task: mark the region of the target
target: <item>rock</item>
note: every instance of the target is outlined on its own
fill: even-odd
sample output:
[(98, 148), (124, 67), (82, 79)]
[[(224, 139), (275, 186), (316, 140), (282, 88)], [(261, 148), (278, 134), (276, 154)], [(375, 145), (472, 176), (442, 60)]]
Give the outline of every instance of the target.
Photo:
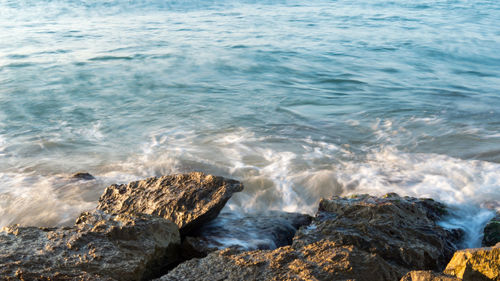
[(455, 276), (466, 281), (474, 281), (491, 280), (500, 281), (500, 242), (497, 245), (491, 248), (481, 248), (460, 250), (456, 252), (444, 271), (444, 273)]
[(495, 217), (490, 220), (486, 225), (484, 229), (484, 234), (482, 242), (482, 245), (486, 247), (490, 247), (500, 242), (500, 212), (497, 212)]
[(452, 276), (441, 273), (430, 271), (411, 271), (406, 274), (400, 281), (458, 281), (462, 280)]
[(9, 277), (3, 276), (1, 280), (14, 280), (29, 281), (33, 280), (42, 281), (50, 281), (54, 280), (59, 281), (68, 281), (72, 280), (85, 281), (117, 281), (116, 279), (103, 277), (98, 275), (85, 273), (77, 274), (64, 274), (56, 272), (56, 273), (48, 275), (41, 275), (36, 273), (17, 271), (15, 277)]
[(240, 182), (197, 172), (186, 174), (181, 174), (149, 178), (149, 179), (118, 185), (114, 184), (106, 188), (104, 194), (100, 197), (97, 209), (110, 213), (125, 214), (154, 214), (172, 221), (178, 225), (182, 235), (186, 234), (207, 222), (215, 219), (233, 193), (243, 190), (243, 186)]
[(308, 244), (325, 238), (325, 233), (329, 234), (328, 239), (343, 245), (352, 245), (361, 250), (377, 254), (384, 259), (403, 268), (425, 270), (442, 270), (457, 249), (464, 232), (460, 230), (451, 231), (437, 225), (437, 221), (446, 214), (446, 206), (431, 199), (420, 199), (408, 197), (400, 197), (396, 194), (392, 193), (382, 198), (366, 195), (362, 195), (352, 198), (335, 197), (331, 199), (322, 199), (319, 204), (317, 216), (313, 223), (315, 230), (303, 229), (299, 230), (296, 235), (296, 244)]
[(428, 199), (417, 199), (390, 194), (382, 198), (365, 195), (349, 198), (334, 197), (320, 202), (318, 212), (310, 225), (299, 229), (295, 235), (292, 245), (272, 250), (260, 250), (245, 252), (229, 249), (215, 252), (202, 259), (193, 259), (180, 265), (158, 280), (348, 280), (400, 280), (410, 269), (429, 270), (442, 270), (455, 250), (464, 232), (445, 230), (436, 223), (446, 212), (446, 207), (441, 203)]
[(95, 180), (95, 177), (90, 174), (86, 172), (79, 172), (72, 175), (71, 178), (77, 180)]
[(354, 279), (360, 281), (387, 280), (396, 280), (397, 276), (391, 266), (379, 257), (356, 249), (351, 246), (340, 246), (328, 240), (324, 240), (295, 249), (291, 245), (272, 250), (264, 251), (260, 250), (241, 253), (232, 249), (228, 249), (212, 253), (201, 259), (193, 259), (183, 263), (156, 281), (167, 281), (202, 280), (206, 281), (219, 280), (231, 280), (235, 281), (244, 280), (349, 280)]
[(142, 280), (158, 276), (165, 272), (164, 267), (173, 266), (178, 260), (178, 249), (180, 242), (180, 235), (177, 227), (174, 223), (159, 217), (148, 215), (140, 215), (134, 216), (126, 214), (114, 215), (107, 214), (100, 211), (94, 211), (81, 214), (74, 227), (53, 228), (21, 227), (17, 225), (4, 228), (0, 234), (0, 276), (6, 279), (35, 280)]
[(202, 258), (206, 256), (210, 253), (218, 250), (223, 247), (221, 244), (215, 243), (203, 237), (197, 237), (185, 236), (182, 242), (181, 249), (181, 255), (184, 260), (188, 260), (194, 258)]
[(222, 213), (214, 220), (204, 225), (194, 233), (192, 233), (193, 237), (186, 237), (183, 242), (183, 256), (187, 259), (195, 257), (203, 257), (213, 251), (231, 247), (237, 247), (243, 250), (272, 249), (291, 244), (294, 235), (298, 228), (304, 225), (308, 225), (312, 219), (309, 215), (296, 213), (291, 213), (275, 211), (264, 213), (241, 214), (229, 213)]

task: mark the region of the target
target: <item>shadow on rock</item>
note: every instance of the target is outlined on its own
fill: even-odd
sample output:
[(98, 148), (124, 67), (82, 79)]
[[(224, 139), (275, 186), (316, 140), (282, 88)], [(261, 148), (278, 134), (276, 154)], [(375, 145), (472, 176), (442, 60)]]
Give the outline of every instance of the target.
[(184, 240), (182, 244), (182, 255), (187, 259), (195, 257), (204, 257), (209, 253), (218, 250), (230, 247), (240, 249), (241, 251), (273, 249), (292, 244), (293, 238), (298, 228), (302, 226), (310, 224), (312, 217), (305, 214), (274, 211), (263, 213), (244, 214), (228, 213), (221, 213), (215, 220), (204, 225), (196, 231), (189, 234)]

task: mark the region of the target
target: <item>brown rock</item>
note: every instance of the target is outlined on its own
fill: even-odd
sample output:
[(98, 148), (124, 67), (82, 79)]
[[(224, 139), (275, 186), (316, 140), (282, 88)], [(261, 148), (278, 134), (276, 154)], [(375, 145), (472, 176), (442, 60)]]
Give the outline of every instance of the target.
[(57, 272), (53, 274), (45, 275), (41, 275), (37, 273), (29, 272), (23, 272), (22, 270), (18, 270), (15, 277), (9, 276), (1, 276), (0, 280), (25, 281), (30, 281), (34, 280), (39, 281), (118, 281), (115, 279), (107, 277), (103, 277), (98, 275), (86, 273), (69, 274), (59, 273)]
[(436, 223), (440, 217), (446, 213), (446, 206), (431, 199), (421, 199), (406, 197), (400, 197), (395, 194), (389, 194), (382, 198), (366, 195), (349, 198), (336, 197), (321, 200), (316, 218), (313, 223), (315, 229), (303, 228), (297, 232), (294, 244), (308, 244), (325, 238), (325, 233), (329, 240), (342, 245), (353, 245), (358, 249), (377, 254), (387, 261), (407, 269), (436, 270), (442, 270), (456, 250), (463, 234), (460, 230), (450, 231), (443, 228)]
[(128, 214), (154, 214), (172, 221), (178, 225), (182, 234), (186, 234), (206, 222), (215, 219), (233, 193), (241, 191), (244, 187), (240, 182), (198, 172), (193, 173), (172, 175), (132, 182), (128, 184), (114, 185), (109, 186), (99, 200), (98, 209), (111, 213)]
[(182, 264), (166, 275), (158, 279), (162, 281), (171, 280), (179, 281), (190, 280), (232, 280), (236, 281), (243, 280), (357, 280), (361, 281), (384, 280), (396, 280), (397, 276), (393, 267), (376, 255), (358, 250), (351, 246), (338, 246), (333, 242), (327, 240), (321, 241), (296, 249), (290, 246), (282, 247), (272, 251), (252, 251), (239, 254), (231, 249), (224, 250), (209, 254), (205, 259), (193, 259)]
[(188, 260), (194, 258), (202, 258), (206, 256), (210, 253), (218, 250), (221, 245), (213, 243), (209, 240), (204, 237), (196, 237), (186, 236), (183, 240), (181, 246), (181, 254), (183, 259)]
[(481, 248), (460, 250), (456, 252), (444, 271), (444, 273), (455, 276), (466, 281), (474, 281), (491, 280), (500, 281), (500, 242), (495, 247), (489, 248)]
[(349, 198), (335, 197), (329, 200), (321, 200), (318, 212), (311, 225), (298, 229), (292, 245), (272, 250), (260, 250), (242, 253), (234, 250), (226, 250), (215, 252), (202, 259), (194, 259), (180, 265), (159, 280), (381, 280), (400, 280), (410, 269), (441, 270), (456, 249), (456, 244), (462, 235), (461, 231), (448, 231), (437, 225), (436, 221), (447, 212), (445, 206), (433, 200), (400, 197), (395, 194), (390, 194), (382, 198), (365, 195)]
[(462, 280), (456, 277), (448, 275), (441, 273), (430, 271), (411, 271), (406, 274), (400, 281), (458, 281)]
[(180, 243), (180, 236), (177, 226), (169, 221), (155, 216), (145, 215), (132, 216), (127, 214), (112, 215), (97, 211), (83, 214), (78, 218), (74, 227), (54, 228), (21, 227), (17, 225), (4, 228), (0, 235), (0, 274), (4, 279), (35, 280), (141, 280), (152, 277), (164, 271), (163, 267), (171, 265), (177, 261), (177, 250)]

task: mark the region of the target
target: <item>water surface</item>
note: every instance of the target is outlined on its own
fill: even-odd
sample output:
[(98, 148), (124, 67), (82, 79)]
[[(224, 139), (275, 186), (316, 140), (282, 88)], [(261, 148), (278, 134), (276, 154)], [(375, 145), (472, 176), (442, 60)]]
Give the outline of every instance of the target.
[[(497, 1), (442, 0), (278, 1), (208, 1), (110, 0), (106, 1), (44, 0), (0, 1), (0, 226), (16, 223), (27, 225), (69, 225), (80, 212), (94, 207), (99, 196), (108, 184), (179, 172), (199, 170), (239, 179), (247, 189), (230, 200), (227, 210), (249, 212), (271, 209), (314, 213), (320, 197), (358, 193), (381, 194), (392, 191), (404, 195), (435, 198), (454, 206), (457, 217), (445, 223), (469, 228), (469, 245), (478, 245), (481, 226), (500, 205), (500, 5)], [(98, 179), (87, 183), (68, 180), (68, 176), (77, 171), (89, 171)]]

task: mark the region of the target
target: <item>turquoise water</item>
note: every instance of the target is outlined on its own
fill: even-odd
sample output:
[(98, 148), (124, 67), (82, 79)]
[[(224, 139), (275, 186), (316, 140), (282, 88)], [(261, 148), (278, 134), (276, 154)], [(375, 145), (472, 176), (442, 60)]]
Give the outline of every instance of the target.
[[(69, 224), (83, 210), (93, 208), (105, 185), (176, 172), (199, 170), (235, 178), (244, 181), (247, 190), (233, 198), (227, 208), (244, 212), (269, 209), (314, 213), (319, 198), (334, 195), (395, 192), (405, 195), (431, 197), (454, 205), (462, 219), (447, 222), (470, 229), (471, 245), (478, 242), (480, 228), (493, 209), (500, 209), (500, 1), (441, 0), (281, 1), (108, 1), (0, 0), (0, 224), (51, 225)], [(85, 170), (96, 176), (97, 181), (77, 182), (68, 179), (70, 174)]]

